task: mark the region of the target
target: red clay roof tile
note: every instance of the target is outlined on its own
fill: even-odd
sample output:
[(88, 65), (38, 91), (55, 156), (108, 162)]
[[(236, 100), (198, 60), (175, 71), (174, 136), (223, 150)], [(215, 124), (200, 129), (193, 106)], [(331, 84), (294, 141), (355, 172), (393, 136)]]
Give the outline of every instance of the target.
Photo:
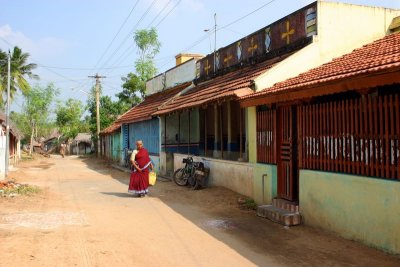
[(117, 123), (115, 122), (108, 127), (101, 131), (100, 135), (105, 135), (110, 134), (120, 129), (121, 125), (121, 123)]
[(297, 76), (275, 84), (274, 86), (241, 98), (242, 101), (259, 98), (278, 93), (283, 93), (295, 90), (299, 90), (308, 87), (312, 87), (321, 86), (329, 82), (342, 80), (357, 76), (361, 74), (371, 74), (400, 67), (400, 33), (395, 33), (382, 38), (366, 45), (340, 57), (336, 58), (329, 62), (301, 74)]
[(158, 109), (153, 115), (160, 115), (170, 113), (179, 110), (199, 106), (203, 104), (223, 98), (230, 97), (238, 98), (253, 92), (251, 88), (254, 79), (264, 73), (275, 64), (290, 56), (290, 53), (281, 57), (277, 57), (254, 65), (247, 66), (238, 70), (234, 71), (197, 85), (197, 86), (182, 94), (173, 99)]
[(131, 123), (151, 119), (153, 113), (162, 105), (170, 99), (174, 97), (179, 93), (186, 88), (191, 85), (192, 82), (188, 82), (176, 86), (170, 89), (156, 93), (146, 97), (143, 101), (118, 118), (116, 122), (123, 123)]

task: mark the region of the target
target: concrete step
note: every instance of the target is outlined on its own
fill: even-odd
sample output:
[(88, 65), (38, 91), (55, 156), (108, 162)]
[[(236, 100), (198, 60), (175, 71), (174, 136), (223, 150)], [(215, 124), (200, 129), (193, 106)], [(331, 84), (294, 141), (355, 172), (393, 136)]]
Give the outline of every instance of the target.
[(293, 226), (301, 224), (301, 216), (299, 212), (295, 212), (289, 211), (285, 209), (282, 209), (273, 205), (262, 205), (257, 208), (257, 215), (261, 217), (266, 218), (272, 221), (282, 224), (286, 226)]
[(272, 205), (278, 208), (287, 210), (293, 212), (299, 212), (299, 206), (297, 202), (292, 202), (284, 199), (278, 198), (274, 198), (272, 201)]

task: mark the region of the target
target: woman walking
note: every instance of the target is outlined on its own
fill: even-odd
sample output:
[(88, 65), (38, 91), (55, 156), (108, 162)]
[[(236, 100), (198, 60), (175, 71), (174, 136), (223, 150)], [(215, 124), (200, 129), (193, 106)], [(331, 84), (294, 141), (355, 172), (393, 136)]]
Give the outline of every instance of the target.
[(149, 180), (149, 169), (153, 170), (153, 166), (150, 159), (148, 151), (143, 147), (143, 143), (140, 139), (136, 142), (137, 152), (131, 158), (132, 165), (134, 169), (131, 173), (129, 186), (128, 193), (141, 197), (145, 196), (148, 192)]

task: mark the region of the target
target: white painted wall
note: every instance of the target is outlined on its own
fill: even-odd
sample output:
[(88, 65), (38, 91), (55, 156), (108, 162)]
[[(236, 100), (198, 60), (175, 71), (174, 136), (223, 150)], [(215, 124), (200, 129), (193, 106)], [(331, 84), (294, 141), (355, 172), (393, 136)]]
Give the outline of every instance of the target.
[(186, 82), (191, 81), (195, 78), (196, 60), (192, 59), (193, 60), (189, 60), (182, 64), (176, 67), (171, 69), (164, 74), (166, 75), (165, 82), (165, 88), (171, 88), (179, 84), (185, 83)]
[(288, 58), (282, 61), (255, 80), (256, 88), (256, 92), (272, 86), (276, 83), (298, 75), (299, 74), (323, 64), (333, 59), (380, 38), (386, 35), (390, 24), (393, 18), (400, 15), (400, 10), (387, 9), (383, 8), (353, 5), (349, 4), (319, 1), (317, 11), (317, 15), (318, 35), (314, 37), (313, 43), (297, 52)]
[(196, 66), (196, 59), (191, 59), (169, 70), (164, 73), (162, 73), (146, 82), (146, 95), (150, 95), (161, 91), (167, 89), (171, 88), (183, 83), (191, 81), (195, 78)]
[(151, 79), (146, 82), (146, 95), (150, 95), (156, 93), (165, 89), (165, 73), (162, 73), (158, 75)]
[[(253, 164), (241, 162), (216, 159), (204, 157), (199, 157), (193, 156), (194, 161), (202, 161), (206, 167), (210, 168), (209, 185), (212, 186), (222, 186), (249, 197), (253, 197)], [(183, 167), (182, 159), (188, 155), (175, 153), (174, 156), (174, 170)]]
[(5, 178), (5, 166), (6, 152), (5, 154), (6, 146), (6, 137), (4, 134), (3, 130), (0, 130), (0, 180), (6, 179)]

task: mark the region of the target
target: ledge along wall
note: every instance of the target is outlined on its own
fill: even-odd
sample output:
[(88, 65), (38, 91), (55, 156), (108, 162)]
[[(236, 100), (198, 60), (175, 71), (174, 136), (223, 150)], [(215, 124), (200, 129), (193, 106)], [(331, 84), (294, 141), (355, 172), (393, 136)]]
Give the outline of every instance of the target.
[(300, 210), (306, 224), (318, 227), (335, 232), (346, 238), (359, 241), (371, 246), (393, 253), (400, 254), (400, 182), (396, 181), (352, 175), (306, 170), (300, 170)]
[[(242, 162), (223, 160), (211, 158), (199, 157), (193, 157), (194, 161), (202, 161), (206, 167), (210, 168), (209, 185), (214, 186), (222, 186), (249, 197), (253, 197), (253, 164)], [(188, 155), (182, 154), (174, 153), (174, 168), (175, 170), (184, 166), (182, 162), (183, 157), (184, 159)]]

